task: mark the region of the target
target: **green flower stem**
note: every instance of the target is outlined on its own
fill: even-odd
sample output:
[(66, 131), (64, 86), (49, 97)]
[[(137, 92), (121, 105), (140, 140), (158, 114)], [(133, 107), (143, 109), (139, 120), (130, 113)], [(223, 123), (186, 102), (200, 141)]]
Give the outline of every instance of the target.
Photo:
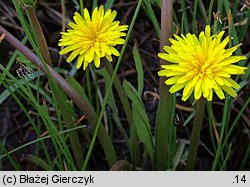
[(104, 99), (102, 106), (102, 107), (98, 120), (94, 134), (88, 151), (84, 164), (82, 170), (86, 170), (91, 154), (93, 150), (96, 139), (99, 129), (101, 125), (102, 118), (104, 114), (105, 109), (112, 86), (114, 82), (115, 77), (117, 73), (123, 56), (127, 46), (129, 38), (130, 38), (135, 22), (137, 17), (143, 0), (139, 0), (129, 28), (126, 38), (116, 65), (112, 76), (106, 93)]
[(34, 29), (34, 33), (36, 37), (40, 51), (46, 63), (50, 65), (51, 67), (53, 66), (52, 63), (51, 57), (49, 52), (46, 40), (41, 27), (39, 21), (37, 17), (33, 6), (28, 6), (26, 12), (26, 13), (30, 19), (29, 19)]
[(93, 76), (92, 74), (94, 80), (94, 84), (96, 96), (95, 101), (96, 99), (96, 105), (95, 109), (97, 110), (95, 110), (98, 115), (100, 111), (100, 104), (98, 95), (99, 89), (98, 84), (98, 80), (97, 76), (96, 69), (95, 65), (92, 65), (93, 72)]
[[(156, 148), (155, 155), (155, 163), (156, 169), (161, 170), (166, 170), (167, 168), (167, 153), (169, 142), (169, 137), (171, 124), (172, 102), (172, 96), (169, 91), (170, 86), (165, 85), (166, 77), (160, 77), (159, 87), (160, 99), (158, 106), (156, 126), (156, 141), (155, 150)], [(170, 45), (169, 38), (171, 38), (172, 34), (172, 1), (170, 0), (162, 0), (161, 5), (161, 40), (161, 44), (160, 48), (162, 53), (163, 51), (163, 46), (166, 45)], [(160, 64), (162, 65), (167, 64), (171, 64), (161, 59), (160, 60)]]
[[(130, 104), (126, 95), (124, 91), (120, 81), (118, 77), (116, 75), (114, 81), (114, 85), (115, 87), (122, 104), (126, 114), (130, 128), (132, 125), (132, 113)], [(110, 75), (111, 76), (112, 76), (114, 72), (113, 73), (113, 69), (110, 63), (106, 60), (103, 61), (103, 62), (106, 69)]]
[(85, 76), (86, 75), (87, 88), (88, 98), (91, 104), (93, 105), (93, 101), (91, 89), (91, 85), (90, 72), (89, 68), (87, 68), (85, 74), (86, 72)]
[(195, 162), (196, 160), (198, 147), (200, 139), (200, 135), (202, 124), (204, 113), (205, 104), (206, 100), (202, 97), (197, 102), (196, 107), (196, 111), (193, 125), (191, 137), (189, 149), (189, 153), (188, 158), (186, 170), (190, 171), (195, 169)]
[[(54, 78), (58, 84), (62, 89), (73, 101), (76, 105), (86, 116), (88, 120), (93, 127), (96, 127), (98, 117), (91, 106), (84, 99), (78, 92), (69, 85), (67, 81), (60, 76), (56, 71), (49, 66), (45, 68), (43, 64), (37, 56), (28, 48), (24, 45), (6, 30), (0, 25), (0, 34), (4, 33), (6, 34), (5, 38), (12, 46), (18, 50), (45, 73), (46, 75), (47, 73), (46, 69), (48, 69), (50, 73)], [(100, 131), (98, 135), (98, 137), (106, 155), (110, 166), (114, 164), (117, 160), (115, 151), (112, 143), (110, 138), (102, 125), (99, 126), (101, 126)]]

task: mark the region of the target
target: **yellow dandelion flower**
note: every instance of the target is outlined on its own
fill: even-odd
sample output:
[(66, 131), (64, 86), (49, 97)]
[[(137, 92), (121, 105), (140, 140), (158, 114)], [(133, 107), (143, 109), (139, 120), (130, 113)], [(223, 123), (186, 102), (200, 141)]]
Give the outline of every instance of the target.
[(120, 21), (114, 21), (117, 13), (109, 9), (105, 12), (103, 6), (98, 7), (100, 8), (96, 7), (93, 11), (91, 18), (89, 12), (85, 7), (84, 12), (83, 18), (79, 13), (75, 12), (73, 19), (74, 19), (75, 23), (71, 22), (70, 21), (68, 25), (73, 29), (68, 29), (67, 32), (61, 32), (62, 37), (59, 41), (59, 46), (67, 46), (59, 52), (61, 55), (66, 53), (71, 52), (71, 53), (67, 59), (67, 62), (71, 62), (73, 60), (78, 56), (77, 68), (78, 70), (84, 61), (83, 69), (85, 70), (89, 63), (93, 61), (96, 67), (100, 67), (100, 58), (105, 57), (110, 61), (112, 61), (112, 55), (119, 56), (119, 52), (113, 47), (119, 44), (124, 44), (124, 39), (120, 38), (127, 35), (122, 31), (126, 31), (129, 27), (126, 25), (120, 25)]
[(221, 100), (225, 98), (223, 91), (234, 97), (236, 96), (236, 91), (232, 88), (239, 89), (240, 87), (235, 81), (231, 79), (231, 75), (238, 75), (243, 74), (246, 68), (232, 64), (247, 58), (244, 56), (232, 56), (232, 53), (242, 44), (226, 49), (225, 48), (230, 39), (230, 35), (221, 41), (224, 31), (222, 31), (218, 34), (210, 35), (210, 26), (206, 26), (205, 31), (200, 33), (198, 38), (193, 34), (188, 33), (186, 36), (182, 35), (180, 36), (174, 35), (176, 39), (170, 39), (171, 46), (164, 46), (164, 50), (168, 53), (160, 53), (157, 55), (161, 58), (173, 64), (167, 65), (162, 65), (162, 70), (158, 72), (158, 76), (165, 76), (169, 78), (164, 82), (168, 85), (174, 85), (169, 89), (170, 93), (174, 93), (182, 89), (183, 91), (182, 100), (186, 101), (193, 92), (195, 99), (199, 99), (202, 96), (211, 102), (213, 95), (213, 90)]

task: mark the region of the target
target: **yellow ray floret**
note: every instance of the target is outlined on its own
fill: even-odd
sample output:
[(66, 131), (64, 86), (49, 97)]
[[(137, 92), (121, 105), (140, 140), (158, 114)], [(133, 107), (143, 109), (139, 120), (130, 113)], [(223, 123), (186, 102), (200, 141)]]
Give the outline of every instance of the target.
[(73, 18), (75, 22), (71, 22), (70, 21), (68, 25), (72, 28), (67, 30), (67, 32), (61, 32), (62, 37), (59, 41), (59, 46), (65, 46), (65, 48), (60, 51), (60, 55), (65, 54), (71, 52), (67, 59), (67, 62), (71, 62), (78, 56), (77, 69), (81, 67), (82, 63), (84, 71), (90, 62), (91, 63), (93, 60), (96, 67), (100, 67), (100, 58), (106, 57), (110, 61), (112, 61), (112, 55), (119, 56), (119, 52), (114, 47), (119, 44), (124, 44), (124, 39), (120, 38), (127, 35), (123, 32), (128, 29), (128, 25), (120, 25), (120, 21), (114, 21), (117, 13), (109, 9), (105, 12), (103, 6), (98, 7), (94, 9), (91, 17), (86, 7), (83, 12), (83, 17), (76, 11)]
[(223, 41), (222, 38), (224, 31), (222, 31), (218, 34), (210, 35), (210, 26), (206, 26), (205, 31), (201, 32), (198, 38), (192, 34), (182, 35), (181, 36), (174, 35), (175, 39), (170, 39), (171, 46), (164, 46), (163, 50), (167, 53), (159, 53), (158, 56), (162, 59), (172, 63), (169, 65), (162, 65), (162, 70), (158, 72), (158, 76), (164, 76), (168, 77), (165, 83), (172, 86), (169, 91), (173, 93), (183, 89), (182, 100), (186, 101), (193, 92), (195, 99), (198, 99), (202, 96), (211, 102), (213, 95), (214, 91), (221, 100), (225, 98), (223, 91), (229, 94), (230, 96), (235, 97), (236, 93), (234, 89), (239, 89), (240, 87), (235, 81), (231, 79), (231, 75), (239, 75), (243, 74), (247, 68), (239, 66), (233, 64), (241, 60), (245, 60), (246, 56), (232, 56), (233, 52), (240, 46), (240, 44), (225, 50), (226, 46), (231, 39), (228, 35)]

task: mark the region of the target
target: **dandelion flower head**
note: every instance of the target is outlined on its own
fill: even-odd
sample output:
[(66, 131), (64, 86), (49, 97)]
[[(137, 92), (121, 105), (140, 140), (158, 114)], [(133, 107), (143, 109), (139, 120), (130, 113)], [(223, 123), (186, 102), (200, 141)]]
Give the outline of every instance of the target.
[(172, 85), (170, 89), (170, 93), (174, 93), (182, 89), (183, 89), (182, 100), (186, 101), (193, 92), (194, 94), (194, 98), (198, 99), (202, 96), (211, 102), (213, 95), (213, 90), (221, 100), (225, 98), (223, 91), (229, 94), (230, 96), (235, 97), (236, 93), (234, 89), (238, 89), (241, 87), (230, 77), (233, 75), (237, 75), (244, 74), (245, 69), (247, 68), (235, 65), (233, 64), (247, 58), (244, 56), (232, 56), (232, 54), (241, 44), (235, 46), (227, 49), (224, 49), (230, 40), (230, 36), (227, 36), (223, 41), (222, 38), (224, 31), (222, 31), (218, 34), (210, 35), (210, 26), (206, 26), (205, 30), (200, 33), (198, 38), (193, 34), (188, 33), (186, 36), (182, 35), (181, 36), (174, 35), (176, 39), (170, 39), (171, 46), (164, 46), (163, 50), (168, 53), (160, 53), (157, 55), (161, 58), (171, 63), (168, 65), (162, 65), (163, 69), (158, 72), (158, 76), (165, 76), (169, 78), (164, 82), (168, 85)]
[(109, 9), (105, 12), (103, 6), (98, 7), (94, 9), (91, 17), (86, 7), (83, 12), (84, 13), (83, 17), (76, 11), (73, 18), (76, 23), (70, 21), (68, 25), (72, 28), (67, 30), (67, 32), (61, 32), (62, 37), (59, 41), (59, 46), (65, 46), (65, 48), (60, 51), (61, 55), (66, 53), (71, 52), (71, 53), (67, 59), (67, 62), (72, 62), (78, 55), (77, 69), (79, 69), (84, 62), (83, 69), (85, 70), (89, 63), (93, 61), (96, 67), (100, 67), (100, 58), (105, 57), (110, 61), (112, 61), (112, 55), (119, 56), (119, 52), (113, 47), (119, 44), (124, 44), (124, 39), (120, 38), (127, 35), (122, 31), (126, 31), (128, 27), (127, 25), (120, 25), (120, 21), (114, 21), (117, 13)]

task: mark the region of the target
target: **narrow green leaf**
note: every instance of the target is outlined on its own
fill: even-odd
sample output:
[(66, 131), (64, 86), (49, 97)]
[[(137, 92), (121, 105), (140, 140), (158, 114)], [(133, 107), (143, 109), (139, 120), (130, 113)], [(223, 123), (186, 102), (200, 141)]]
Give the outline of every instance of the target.
[(134, 124), (133, 123), (130, 129), (130, 148), (129, 146), (130, 150), (131, 162), (132, 163), (134, 167), (141, 167), (142, 165), (141, 152), (140, 150), (139, 139), (136, 132), (136, 128)]
[[(153, 144), (151, 131), (149, 127), (149, 124), (147, 124), (144, 118), (140, 115), (142, 113), (138, 111), (141, 110), (140, 108), (138, 109), (136, 105), (133, 102), (132, 106), (133, 114), (133, 125), (135, 126), (137, 134), (139, 138), (144, 144), (145, 145), (149, 155), (152, 162), (153, 164), (153, 158), (154, 146)], [(146, 115), (146, 112), (145, 113)]]
[[(11, 75), (8, 70), (4, 69), (0, 64), (0, 69), (2, 69), (4, 73), (1, 73), (0, 80), (0, 81), (16, 102), (27, 118), (29, 122), (32, 126), (38, 137), (39, 135), (40, 137), (40, 132), (39, 125), (38, 127), (36, 123), (35, 125), (33, 118), (28, 112), (26, 108), (22, 103), (20, 100), (22, 97), (28, 104), (30, 101), (30, 99), (26, 99), (30, 97), (28, 97), (22, 92), (25, 88), (21, 85), (22, 88), (20, 89), (16, 89), (19, 88), (19, 82), (14, 77), (13, 81), (8, 81), (5, 77), (4, 74), (8, 76), (12, 76)], [(48, 162), (51, 163), (51, 161), (50, 157), (48, 153), (47, 147), (46, 147), (44, 142), (42, 140), (41, 144), (44, 153)], [(18, 96), (13, 92), (11, 91), (11, 87), (18, 92)], [(1, 79), (5, 78), (5, 80), (5, 81)], [(33, 104), (31, 103), (30, 103), (31, 105)], [(18, 87), (15, 87), (16, 86)]]
[(209, 5), (208, 14), (208, 22), (210, 25), (212, 20), (212, 16), (213, 14), (212, 15), (213, 11), (213, 6), (214, 0), (211, 0)]
[[(71, 104), (67, 102), (67, 98), (64, 92), (59, 89), (61, 88), (55, 88), (54, 86), (52, 93), (54, 93), (56, 97), (57, 102), (59, 107), (59, 111), (61, 111), (61, 115), (66, 125), (67, 129), (70, 129), (74, 127), (74, 122), (73, 118), (74, 114), (73, 105), (69, 105)], [(77, 132), (75, 131), (73, 131), (69, 133), (69, 136), (71, 148), (73, 152), (75, 160), (77, 164), (78, 168), (80, 168), (83, 163), (83, 155), (84, 153), (81, 146), (79, 137)], [(66, 143), (66, 139), (64, 139), (65, 141)], [(53, 84), (52, 82), (51, 87)]]
[(188, 21), (186, 7), (185, 2), (184, 0), (180, 0), (181, 4), (182, 13), (182, 17), (181, 32), (182, 34), (187, 33), (189, 33), (189, 23)]
[[(25, 99), (29, 98), (29, 99), (34, 106), (37, 110), (37, 111), (40, 115), (41, 118), (49, 133), (56, 134), (58, 134), (58, 132), (56, 128), (49, 115), (48, 110), (46, 107), (47, 106), (41, 106), (36, 100), (32, 92), (31, 92), (21, 84), (19, 82), (13, 75), (9, 72), (0, 64), (0, 69), (16, 83), (18, 84), (19, 88), (23, 91), (26, 96), (24, 97)], [(54, 137), (57, 139), (53, 139), (52, 137), (52, 141), (58, 155), (60, 155), (59, 148), (58, 150), (57, 145), (59, 146), (65, 157), (68, 164), (67, 164), (69, 169), (70, 168), (75, 169), (73, 162), (73, 160), (71, 156), (67, 146), (65, 140), (63, 141), (59, 135), (59, 139), (58, 137)], [(36, 126), (35, 129), (37, 129)]]
[[(121, 121), (120, 120), (118, 109), (116, 105), (114, 96), (112, 90), (111, 91), (107, 101), (107, 105), (111, 108), (112, 112), (113, 119), (115, 122), (119, 130), (127, 145), (128, 146), (129, 146), (129, 142), (128, 137), (125, 130), (122, 125)], [(109, 83), (111, 79), (109, 74), (105, 68), (101, 69), (102, 70), (97, 71), (97, 73), (104, 77), (105, 83), (105, 92), (108, 88), (108, 84), (106, 83)]]
[(243, 158), (241, 162), (239, 171), (244, 171), (244, 168), (247, 166), (246, 163), (248, 161), (250, 153), (250, 144), (248, 144), (248, 146), (245, 152), (244, 158)]
[(68, 77), (68, 80), (67, 80), (70, 85), (80, 94), (89, 105), (90, 107), (91, 105), (92, 109), (94, 109), (89, 100), (82, 86), (72, 77)]
[(2, 153), (2, 152), (6, 155), (9, 161), (16, 171), (22, 170), (21, 169), (21, 168), (20, 164), (15, 161), (8, 153), (8, 151), (2, 143), (0, 140), (0, 145), (1, 155)]
[(137, 134), (139, 138), (145, 145), (150, 156), (152, 163), (153, 161), (153, 157), (154, 147), (152, 138), (152, 134), (150, 128), (149, 120), (147, 114), (146, 114), (144, 106), (136, 90), (135, 89), (128, 81), (124, 80), (123, 83), (124, 90), (125, 90), (128, 95), (128, 97), (132, 100), (133, 120), (133, 125), (135, 125)]
[(156, 33), (157, 37), (160, 38), (160, 34), (161, 30), (158, 22), (158, 19), (157, 19), (153, 9), (149, 0), (144, 0), (144, 4), (146, 5), (146, 12), (151, 20), (154, 26)]
[(137, 78), (138, 86), (138, 94), (141, 98), (142, 92), (143, 94), (144, 82), (144, 75), (142, 63), (138, 49), (135, 45), (133, 48), (133, 54), (135, 62), (137, 73), (138, 74)]
[(179, 164), (181, 160), (181, 159), (185, 146), (184, 142), (183, 144), (182, 142), (179, 146), (178, 150), (177, 151), (173, 160), (173, 170), (177, 170), (176, 169)]
[(196, 30), (197, 32), (196, 27), (197, 14), (198, 4), (198, 0), (195, 0), (194, 3), (194, 8), (192, 20), (192, 30), (193, 34), (196, 34)]
[(37, 156), (30, 154), (26, 155), (25, 155), (24, 159), (27, 161), (31, 162), (38, 166), (44, 170), (46, 171), (50, 171), (54, 170), (52, 166), (44, 161), (43, 159)]
[(125, 90), (128, 95), (128, 96), (136, 106), (139, 111), (140, 115), (142, 116), (145, 121), (146, 124), (149, 124), (149, 121), (146, 113), (144, 107), (143, 103), (140, 98), (136, 90), (128, 81), (124, 80), (123, 83), (124, 90)]
[(74, 163), (74, 160), (68, 146), (65, 138), (62, 137), (64, 136), (60, 136), (59, 132), (55, 125), (52, 121), (49, 115), (48, 109), (46, 106), (42, 106), (40, 107), (39, 108), (39, 113), (42, 114), (41, 117), (48, 131), (51, 136), (52, 142), (57, 149), (57, 154), (59, 157), (60, 153), (62, 153), (65, 159), (67, 165), (65, 166), (70, 170), (76, 170), (76, 167)]
[(105, 10), (109, 9), (107, 8), (112, 8), (114, 1), (115, 0), (107, 0), (105, 4)]
[(232, 142), (231, 144), (230, 142), (229, 147), (230, 148), (228, 148), (226, 157), (220, 169), (220, 171), (227, 170), (226, 165), (227, 167), (227, 163), (230, 157), (231, 153)]
[[(12, 93), (13, 92), (17, 91), (18, 87), (19, 88), (18, 84), (15, 83), (14, 86), (10, 86), (9, 84), (9, 90), (8, 89), (4, 90), (0, 95), (0, 104), (1, 104), (11, 95), (10, 91), (9, 91), (10, 89)], [(51, 97), (43, 90), (45, 89), (39, 88), (39, 92), (48, 102), (52, 104)], [(28, 85), (35, 90), (37, 90), (37, 89), (36, 85), (32, 82), (28, 82)], [(23, 80), (19, 80), (19, 83), (23, 85), (25, 84), (25, 81)]]
[[(51, 138), (51, 135), (46, 135), (48, 136), (45, 136), (38, 138), (34, 140), (21, 145), (20, 146), (9, 151), (2, 155), (0, 155), (0, 160), (8, 156), (9, 155), (14, 153), (29, 146), (30, 146), (39, 142), (42, 142), (43, 141)], [(81, 129), (85, 128), (87, 126), (76, 126), (78, 127), (74, 127), (74, 128), (62, 131), (59, 132), (60, 135), (65, 134), (69, 132), (70, 132)]]
[[(116, 153), (114, 149), (113, 145), (109, 136), (108, 135), (108, 134), (102, 125), (101, 126), (98, 135), (98, 137), (105, 153), (106, 157), (110, 167), (114, 164), (117, 159), (116, 157)], [(81, 95), (86, 102), (88, 102), (89, 106), (94, 110), (93, 106), (91, 105), (82, 87), (73, 77), (69, 77), (68, 81), (71, 86)]]
[(160, 8), (161, 6), (161, 0), (149, 0), (151, 4), (157, 4)]

